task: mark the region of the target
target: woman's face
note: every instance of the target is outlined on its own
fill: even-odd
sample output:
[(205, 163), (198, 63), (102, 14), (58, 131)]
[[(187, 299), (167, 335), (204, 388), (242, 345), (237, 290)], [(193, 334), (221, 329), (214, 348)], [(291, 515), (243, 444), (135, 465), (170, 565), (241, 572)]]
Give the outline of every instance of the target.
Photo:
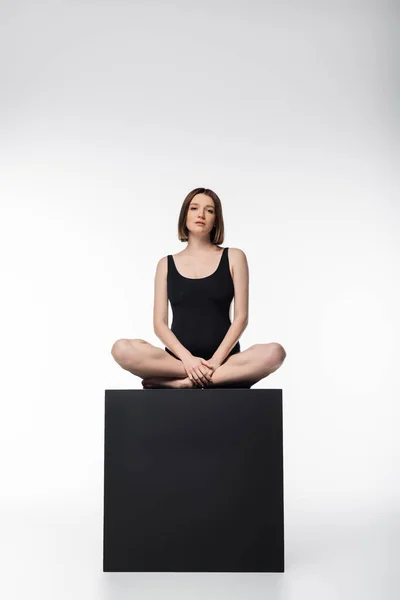
[(215, 216), (214, 200), (209, 196), (201, 193), (194, 196), (188, 208), (186, 220), (186, 225), (188, 229), (192, 234), (204, 236), (209, 235), (214, 225), (216, 217)]

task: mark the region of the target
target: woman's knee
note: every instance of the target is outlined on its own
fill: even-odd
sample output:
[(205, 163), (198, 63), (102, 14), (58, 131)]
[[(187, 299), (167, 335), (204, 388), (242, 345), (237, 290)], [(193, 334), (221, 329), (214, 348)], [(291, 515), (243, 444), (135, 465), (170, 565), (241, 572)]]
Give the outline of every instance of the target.
[(269, 344), (268, 344), (270, 351), (274, 361), (277, 363), (283, 363), (283, 360), (284, 362), (286, 356), (286, 352), (282, 345), (278, 343), (273, 342)]
[(111, 353), (114, 359), (118, 362), (121, 357), (125, 354), (128, 348), (129, 343), (127, 339), (119, 339), (114, 342), (114, 343), (111, 349)]
[(148, 343), (144, 340), (140, 339), (119, 339), (112, 345), (111, 353), (114, 359), (118, 362), (123, 362), (127, 360), (132, 360), (138, 353), (137, 351), (141, 343)]
[(256, 344), (253, 346), (256, 350), (259, 359), (268, 366), (272, 364), (282, 364), (285, 359), (286, 355), (285, 350), (281, 344), (273, 342), (269, 343), (263, 344)]

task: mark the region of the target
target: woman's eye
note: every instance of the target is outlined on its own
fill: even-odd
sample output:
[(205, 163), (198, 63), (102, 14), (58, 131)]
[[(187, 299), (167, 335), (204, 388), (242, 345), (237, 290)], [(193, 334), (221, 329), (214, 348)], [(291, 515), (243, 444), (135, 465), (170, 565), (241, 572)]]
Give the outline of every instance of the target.
[[(212, 214), (215, 214), (213, 213), (215, 212), (210, 209), (207, 211)], [(190, 210), (196, 210), (196, 207), (191, 207)]]

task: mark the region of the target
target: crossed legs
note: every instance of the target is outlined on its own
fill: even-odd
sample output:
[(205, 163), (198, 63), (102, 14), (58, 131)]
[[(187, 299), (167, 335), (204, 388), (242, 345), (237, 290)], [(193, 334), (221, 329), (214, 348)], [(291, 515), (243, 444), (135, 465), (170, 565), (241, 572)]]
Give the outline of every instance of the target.
[[(172, 356), (164, 350), (141, 339), (120, 339), (114, 343), (111, 352), (112, 356), (122, 368), (143, 379), (143, 386), (146, 382), (151, 387), (192, 387), (193, 385), (186, 372), (181, 361)], [(236, 354), (229, 356), (220, 367), (215, 370), (212, 376), (213, 385), (218, 386), (241, 382), (249, 386), (253, 385), (279, 368), (282, 364), (286, 356), (285, 349), (278, 343), (273, 342), (262, 344), (254, 344), (247, 349)]]

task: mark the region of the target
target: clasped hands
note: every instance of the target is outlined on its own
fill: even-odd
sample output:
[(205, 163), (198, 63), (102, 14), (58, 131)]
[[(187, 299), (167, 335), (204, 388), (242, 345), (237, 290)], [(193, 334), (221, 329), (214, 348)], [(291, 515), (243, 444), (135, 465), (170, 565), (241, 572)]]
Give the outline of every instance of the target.
[(201, 357), (191, 355), (186, 358), (181, 359), (188, 376), (194, 384), (195, 386), (202, 387), (208, 383), (212, 383), (212, 376), (215, 371), (222, 363), (220, 360), (212, 358), (208, 360)]

